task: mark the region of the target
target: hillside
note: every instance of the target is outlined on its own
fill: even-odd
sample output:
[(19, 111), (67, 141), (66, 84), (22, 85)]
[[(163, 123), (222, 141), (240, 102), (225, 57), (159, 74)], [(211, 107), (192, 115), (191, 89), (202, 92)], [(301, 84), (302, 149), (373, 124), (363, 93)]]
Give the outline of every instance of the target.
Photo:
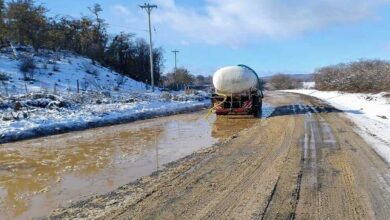
[[(25, 58), (15, 59), (12, 53), (9, 49), (0, 54), (0, 73), (8, 75), (10, 79), (2, 85), (2, 94), (14, 95), (15, 94), (22, 94), (28, 92), (41, 92), (46, 91), (62, 93), (65, 92), (77, 92), (77, 80), (79, 84), (80, 91), (99, 91), (118, 92), (141, 91), (145, 91), (145, 84), (136, 81), (103, 67), (98, 64), (94, 64), (90, 59), (78, 56), (68, 52), (54, 53), (49, 51), (43, 52), (39, 55), (33, 57), (36, 68), (30, 72), (24, 73), (20, 71), (20, 66)], [(30, 57), (32, 56), (30, 52), (22, 52), (19, 56)], [(25, 75), (32, 80), (24, 80)]]

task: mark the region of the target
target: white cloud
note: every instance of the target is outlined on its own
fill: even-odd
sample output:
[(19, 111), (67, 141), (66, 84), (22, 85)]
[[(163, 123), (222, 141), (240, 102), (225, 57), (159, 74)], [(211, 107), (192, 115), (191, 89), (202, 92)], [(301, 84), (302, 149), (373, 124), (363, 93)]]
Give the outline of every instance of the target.
[(111, 11), (112, 9), (112, 12), (118, 15), (127, 16), (132, 16), (131, 12), (124, 6), (119, 4), (112, 6)]
[(139, 20), (138, 14), (134, 14), (130, 9), (123, 5), (119, 4), (116, 4), (110, 7), (110, 17), (107, 19), (109, 23), (110, 21), (110, 26), (112, 30), (119, 30), (123, 31), (123, 29), (126, 31), (134, 32), (135, 29), (139, 30), (139, 25), (137, 25), (140, 19)]
[(369, 18), (375, 18), (375, 12), (378, 7), (382, 5), (390, 2), (390, 0), (315, 0), (293, 0), (289, 1), (285, 0), (205, 0), (204, 5), (202, 9), (197, 9), (180, 6), (173, 0), (156, 0), (154, 1), (159, 7), (154, 13), (154, 21), (168, 27), (186, 38), (186, 41), (197, 42), (204, 42), (210, 44), (227, 45), (233, 47), (237, 47), (262, 37), (269, 37), (274, 38), (287, 37), (297, 35), (313, 29), (319, 29), (334, 24), (347, 24), (360, 21)]

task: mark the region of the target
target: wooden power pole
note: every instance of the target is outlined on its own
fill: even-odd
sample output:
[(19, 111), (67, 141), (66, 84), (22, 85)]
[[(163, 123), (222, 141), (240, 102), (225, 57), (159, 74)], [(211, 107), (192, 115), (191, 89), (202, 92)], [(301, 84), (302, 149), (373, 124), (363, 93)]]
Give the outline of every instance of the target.
[(154, 76), (153, 59), (153, 50), (152, 39), (151, 22), (151, 18), (150, 16), (153, 9), (153, 8), (157, 8), (157, 5), (151, 5), (148, 3), (144, 3), (144, 5), (139, 5), (139, 7), (143, 9), (147, 12), (148, 16), (149, 32), (149, 39), (150, 43), (149, 47), (150, 53), (150, 64), (151, 76), (151, 80), (152, 92), (154, 92)]
[(173, 50), (172, 53), (174, 53), (174, 70), (176, 73), (177, 67), (177, 53), (180, 51), (176, 50)]

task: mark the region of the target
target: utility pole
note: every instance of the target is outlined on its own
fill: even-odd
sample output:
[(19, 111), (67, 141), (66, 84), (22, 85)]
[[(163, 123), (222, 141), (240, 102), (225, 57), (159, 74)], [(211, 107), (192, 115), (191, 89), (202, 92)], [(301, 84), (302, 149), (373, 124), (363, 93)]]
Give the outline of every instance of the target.
[(174, 70), (176, 73), (177, 67), (177, 53), (180, 51), (176, 50), (171, 51), (174, 53), (175, 59), (175, 63)]
[(157, 8), (157, 5), (151, 5), (148, 3), (144, 3), (144, 5), (139, 5), (140, 8), (145, 9), (148, 15), (149, 31), (149, 37), (150, 43), (149, 47), (150, 51), (150, 64), (151, 76), (151, 80), (152, 92), (154, 92), (154, 79), (153, 56), (153, 52), (152, 47), (153, 49), (152, 40), (151, 22), (151, 18), (150, 15), (153, 8)]

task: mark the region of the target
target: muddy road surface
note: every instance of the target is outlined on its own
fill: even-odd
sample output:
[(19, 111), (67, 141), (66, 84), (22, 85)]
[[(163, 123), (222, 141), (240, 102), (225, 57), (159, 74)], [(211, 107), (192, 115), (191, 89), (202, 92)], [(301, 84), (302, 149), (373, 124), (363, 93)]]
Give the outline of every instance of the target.
[(96, 195), (107, 193), (142, 176), (146, 176), (158, 170), (163, 169), (165, 164), (183, 157), (203, 148), (207, 148), (249, 126), (253, 125), (257, 120), (250, 118), (243, 118), (239, 120), (219, 119), (212, 115), (209, 119), (205, 120), (206, 110), (193, 113), (157, 118), (120, 125), (99, 128), (6, 144), (0, 145), (0, 219), (27, 219), (38, 216), (47, 215), (60, 206), (68, 206), (70, 203)]
[[(67, 208), (57, 210), (49, 217), (63, 219), (81, 218), (94, 219), (390, 219), (390, 168), (356, 132), (354, 124), (339, 111), (318, 100), (296, 94), (278, 93), (270, 93), (265, 100), (275, 106), (275, 110), (267, 119), (258, 119), (253, 123), (248, 123), (245, 129), (225, 140), (167, 165), (164, 169), (119, 188), (113, 192), (76, 203)], [(238, 117), (237, 124), (241, 121)]]

